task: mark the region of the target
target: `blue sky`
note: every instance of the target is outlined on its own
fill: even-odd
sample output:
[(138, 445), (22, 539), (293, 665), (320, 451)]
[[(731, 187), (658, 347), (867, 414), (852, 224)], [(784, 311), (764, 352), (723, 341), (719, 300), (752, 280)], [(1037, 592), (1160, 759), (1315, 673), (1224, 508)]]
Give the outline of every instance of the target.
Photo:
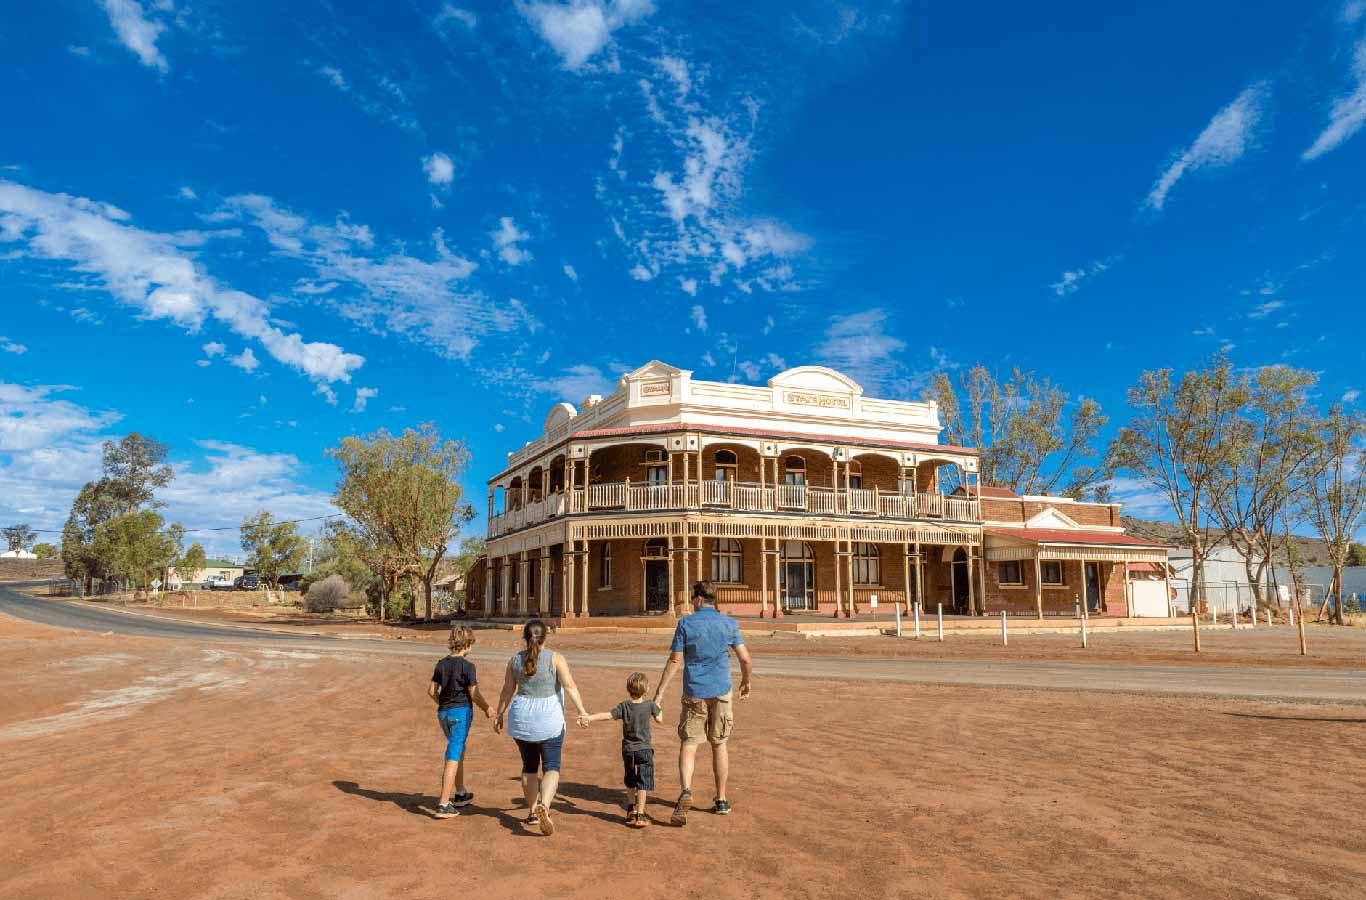
[[(508, 450), (535, 436), (550, 403), (610, 390), (615, 376), (655, 357), (715, 379), (761, 383), (785, 366), (819, 362), (848, 371), (874, 395), (915, 398), (936, 371), (976, 364), (1034, 369), (1124, 419), (1123, 393), (1143, 368), (1192, 366), (1223, 346), (1240, 366), (1287, 362), (1319, 371), (1324, 402), (1357, 396), (1366, 220), (1366, 3), (1152, 3), (1127, 11), (1108, 4), (730, 3), (629, 0), (509, 3), (171, 0), (56, 0), (11, 6), (0, 22), (4, 127), (0, 151), (0, 519), (59, 529), (75, 490), (96, 471), (99, 441), (135, 429), (170, 443), (179, 473), (167, 513), (191, 528), (233, 526), (262, 506), (285, 518), (324, 515), (335, 472), (322, 452), (344, 435), (432, 421), (471, 447), (469, 489), (482, 516), (485, 480)], [(211, 549), (233, 550), (233, 531), (201, 533)], [(1121, 482), (1141, 513), (1151, 500)]]

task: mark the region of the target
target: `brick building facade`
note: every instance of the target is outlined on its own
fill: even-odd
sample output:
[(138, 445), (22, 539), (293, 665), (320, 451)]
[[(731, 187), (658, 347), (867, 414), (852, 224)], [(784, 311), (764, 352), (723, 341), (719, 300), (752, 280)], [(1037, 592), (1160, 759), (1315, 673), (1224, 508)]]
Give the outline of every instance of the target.
[(978, 484), (975, 451), (938, 443), (940, 424), (936, 404), (867, 399), (854, 381), (828, 368), (806, 366), (782, 372), (762, 388), (693, 380), (688, 371), (653, 362), (622, 377), (614, 395), (555, 405), (545, 420), (544, 436), (509, 454), (507, 468), (489, 481), (487, 554), (470, 574), (467, 606), (492, 617), (677, 614), (693, 581), (706, 578), (716, 585), (721, 605), (730, 613), (857, 615), (875, 595), (881, 604), (920, 602), (927, 611), (942, 605), (946, 613), (1065, 613), (1084, 601), (1095, 614), (1126, 615), (1126, 564), (1165, 561), (1164, 548), (1123, 535), (1117, 505), (1080, 503), (1057, 497), (1026, 497)]

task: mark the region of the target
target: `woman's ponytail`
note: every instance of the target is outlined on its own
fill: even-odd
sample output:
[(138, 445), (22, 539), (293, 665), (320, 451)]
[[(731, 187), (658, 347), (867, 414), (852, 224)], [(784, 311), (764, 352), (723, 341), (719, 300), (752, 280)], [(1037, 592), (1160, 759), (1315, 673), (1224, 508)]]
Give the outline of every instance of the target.
[(523, 663), (522, 668), (524, 677), (531, 678), (536, 674), (538, 660), (547, 632), (545, 624), (538, 620), (532, 620), (525, 625), (522, 634), (526, 647), (523, 656)]

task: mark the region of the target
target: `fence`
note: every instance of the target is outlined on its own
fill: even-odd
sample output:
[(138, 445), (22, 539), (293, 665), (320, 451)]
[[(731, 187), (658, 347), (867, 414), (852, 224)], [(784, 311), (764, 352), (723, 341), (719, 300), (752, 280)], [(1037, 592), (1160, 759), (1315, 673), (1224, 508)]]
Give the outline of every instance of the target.
[[(1231, 615), (1235, 609), (1242, 616), (1248, 616), (1256, 604), (1256, 594), (1251, 583), (1225, 580), (1221, 581), (1205, 580), (1202, 585), (1201, 612), (1212, 609), (1222, 616)], [(1293, 597), (1291, 584), (1279, 584), (1274, 586), (1266, 585), (1262, 587), (1263, 605), (1282, 610), (1290, 605)], [(1171, 584), (1175, 596), (1172, 602), (1173, 613), (1189, 614), (1191, 610), (1191, 583), (1185, 579), (1172, 579)], [(1327, 593), (1327, 586), (1322, 584), (1300, 582), (1300, 601), (1305, 606), (1316, 606), (1322, 604)]]

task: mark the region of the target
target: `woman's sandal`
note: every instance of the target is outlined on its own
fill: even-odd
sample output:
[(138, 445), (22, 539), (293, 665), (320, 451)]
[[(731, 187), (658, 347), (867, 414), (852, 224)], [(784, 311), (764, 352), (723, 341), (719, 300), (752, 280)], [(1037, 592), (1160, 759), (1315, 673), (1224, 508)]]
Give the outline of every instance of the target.
[(642, 812), (632, 813), (632, 818), (628, 820), (628, 825), (637, 828), (646, 828), (649, 824), (649, 820), (646, 814)]
[(625, 814), (625, 824), (630, 827), (637, 827), (637, 813), (633, 810), (628, 810)]
[(529, 828), (538, 828), (540, 823), (538, 817), (533, 813), (531, 816), (524, 820), (524, 825)]
[(548, 807), (543, 804), (537, 804), (532, 815), (539, 818), (539, 825), (541, 833), (546, 836), (554, 835), (555, 827), (551, 819)]

